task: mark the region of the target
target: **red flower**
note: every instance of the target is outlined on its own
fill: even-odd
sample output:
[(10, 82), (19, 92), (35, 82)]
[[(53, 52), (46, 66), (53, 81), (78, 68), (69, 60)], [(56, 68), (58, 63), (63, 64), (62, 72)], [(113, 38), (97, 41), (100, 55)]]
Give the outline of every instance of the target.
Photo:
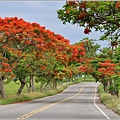
[(86, 34), (90, 34), (88, 33), (92, 31), (88, 28), (85, 28), (84, 33)]
[(116, 4), (116, 8), (120, 8), (120, 2), (119, 0)]
[(3, 65), (1, 66), (8, 67), (9, 67), (9, 64), (4, 62), (0, 63)]

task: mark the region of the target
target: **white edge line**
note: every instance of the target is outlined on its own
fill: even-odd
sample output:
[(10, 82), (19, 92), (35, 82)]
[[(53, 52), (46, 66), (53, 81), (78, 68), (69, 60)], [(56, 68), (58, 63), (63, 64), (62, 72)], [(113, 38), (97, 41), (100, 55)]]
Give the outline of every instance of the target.
[(95, 88), (95, 93), (94, 100), (94, 104), (101, 113), (108, 119), (110, 119), (98, 106), (96, 103), (96, 93), (97, 85)]

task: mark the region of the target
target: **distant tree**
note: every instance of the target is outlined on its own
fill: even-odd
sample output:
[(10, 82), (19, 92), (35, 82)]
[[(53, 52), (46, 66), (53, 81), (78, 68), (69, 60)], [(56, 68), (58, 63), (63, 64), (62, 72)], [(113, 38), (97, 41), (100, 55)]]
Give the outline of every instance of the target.
[(8, 77), (8, 72), (9, 74), (13, 72), (13, 68), (15, 68), (16, 67), (14, 63), (16, 63), (17, 64), (20, 60), (26, 56), (26, 54), (29, 54), (29, 52), (36, 48), (42, 49), (43, 47), (44, 46), (40, 44), (42, 44), (44, 40), (43, 40), (39, 30), (44, 31), (44, 28), (40, 27), (41, 26), (35, 23), (32, 23), (32, 24), (23, 20), (24, 19), (19, 19), (16, 17), (11, 18), (5, 17), (7, 18), (0, 18), (0, 38), (0, 50), (1, 48), (0, 55), (1, 59), (0, 60), (0, 91), (2, 98), (5, 98), (4, 85), (4, 80), (8, 80), (5, 78)]

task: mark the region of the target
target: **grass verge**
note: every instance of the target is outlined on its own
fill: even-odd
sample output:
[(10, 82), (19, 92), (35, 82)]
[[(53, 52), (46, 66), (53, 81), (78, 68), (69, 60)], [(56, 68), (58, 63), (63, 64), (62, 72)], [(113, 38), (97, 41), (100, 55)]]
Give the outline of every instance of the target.
[(103, 87), (102, 85), (99, 85), (98, 90), (100, 99), (103, 104), (107, 107), (112, 110), (116, 113), (120, 115), (120, 96), (119, 98), (115, 96), (113, 96), (110, 94), (104, 92)]

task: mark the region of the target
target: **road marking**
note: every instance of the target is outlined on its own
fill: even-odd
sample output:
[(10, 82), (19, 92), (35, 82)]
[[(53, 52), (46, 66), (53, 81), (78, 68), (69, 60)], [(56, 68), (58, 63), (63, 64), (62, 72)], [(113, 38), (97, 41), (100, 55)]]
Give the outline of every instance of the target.
[(74, 95), (67, 98), (54, 103), (50, 104), (46, 106), (44, 106), (35, 110), (28, 113), (18, 118), (17, 119), (17, 120), (21, 119), (25, 119), (37, 113), (47, 109), (55, 105), (66, 101), (75, 97), (80, 94), (84, 87), (88, 85), (84, 85), (79, 91), (79, 92)]
[(108, 119), (110, 119), (98, 106), (96, 103), (96, 93), (97, 85), (95, 88), (95, 93), (94, 100), (94, 104), (101, 113)]

